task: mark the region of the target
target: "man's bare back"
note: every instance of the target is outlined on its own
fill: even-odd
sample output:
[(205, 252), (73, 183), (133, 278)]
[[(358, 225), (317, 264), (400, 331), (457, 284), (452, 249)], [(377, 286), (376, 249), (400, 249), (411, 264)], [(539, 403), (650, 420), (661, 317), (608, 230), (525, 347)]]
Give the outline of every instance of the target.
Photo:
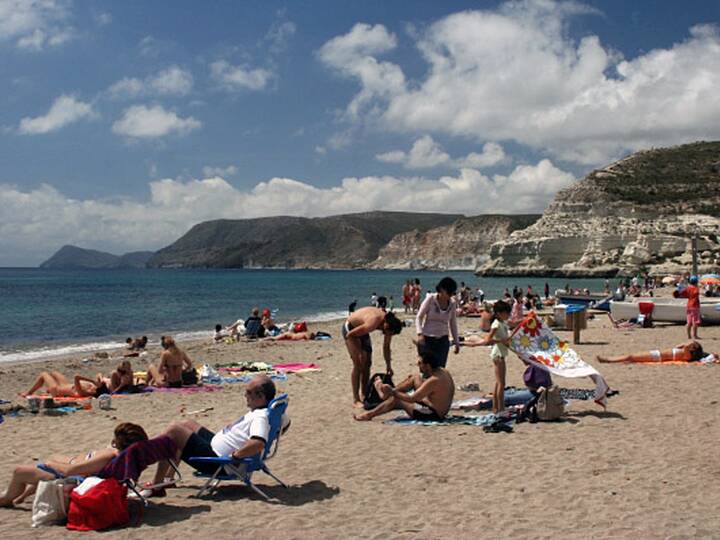
[(371, 307), (364, 307), (355, 311), (348, 317), (347, 321), (352, 328), (348, 333), (348, 337), (360, 337), (378, 329), (382, 329), (386, 316), (386, 312), (379, 308)]
[(414, 387), (418, 392), (426, 385), (430, 393), (422, 400), (423, 404), (427, 405), (441, 416), (446, 416), (453, 401), (455, 385), (451, 375), (445, 368), (437, 368), (429, 378), (423, 380), (422, 375), (418, 374), (414, 376)]

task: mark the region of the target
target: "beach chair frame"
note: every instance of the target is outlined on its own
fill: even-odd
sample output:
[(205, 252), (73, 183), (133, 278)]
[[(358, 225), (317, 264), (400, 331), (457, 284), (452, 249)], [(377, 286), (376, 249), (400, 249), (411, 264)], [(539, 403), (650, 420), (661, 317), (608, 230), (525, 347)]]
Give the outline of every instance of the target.
[(270, 427), (269, 439), (263, 452), (254, 456), (241, 459), (236, 459), (229, 457), (197, 457), (188, 459), (189, 463), (208, 463), (217, 464), (217, 468), (211, 476), (200, 472), (194, 472), (195, 477), (207, 478), (206, 482), (201, 486), (196, 496), (201, 497), (215, 492), (222, 481), (241, 480), (254, 491), (268, 501), (272, 498), (253, 483), (252, 476), (253, 472), (261, 471), (271, 477), (281, 486), (288, 488), (286, 484), (270, 471), (265, 462), (272, 458), (277, 452), (279, 445), (282, 428), (282, 418), (287, 408), (289, 399), (287, 394), (283, 394), (273, 399), (268, 405), (268, 412)]

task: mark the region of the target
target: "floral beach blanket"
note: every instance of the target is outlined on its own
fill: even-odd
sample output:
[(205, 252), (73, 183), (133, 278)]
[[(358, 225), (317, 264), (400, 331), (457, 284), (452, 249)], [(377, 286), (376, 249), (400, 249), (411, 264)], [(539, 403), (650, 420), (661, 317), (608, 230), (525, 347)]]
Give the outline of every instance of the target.
[(541, 321), (534, 312), (530, 312), (518, 325), (514, 330), (511, 336), (510, 347), (525, 363), (536, 366), (558, 376), (570, 378), (590, 377), (596, 385), (594, 399), (601, 407), (606, 407), (607, 395), (609, 388), (604, 378), (595, 368), (582, 360), (575, 350), (569, 347), (568, 343), (560, 339), (545, 325)]

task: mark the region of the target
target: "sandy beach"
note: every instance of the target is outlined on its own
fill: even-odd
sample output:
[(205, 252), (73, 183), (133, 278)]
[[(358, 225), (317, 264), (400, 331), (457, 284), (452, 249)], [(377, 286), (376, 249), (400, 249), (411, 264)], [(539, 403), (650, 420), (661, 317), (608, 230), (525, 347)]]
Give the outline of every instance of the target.
[[(102, 534), (108, 538), (230, 537), (277, 538), (568, 538), (717, 538), (720, 533), (720, 515), (713, 505), (720, 495), (720, 466), (714, 456), (720, 431), (717, 383), (720, 366), (601, 365), (594, 357), (669, 346), (685, 341), (684, 326), (657, 326), (653, 329), (616, 330), (603, 315), (590, 322), (576, 351), (596, 366), (619, 395), (611, 398), (606, 413), (591, 401), (573, 401), (568, 414), (560, 422), (516, 425), (513, 433), (487, 433), (475, 426), (400, 426), (383, 424), (382, 417), (366, 424), (353, 421), (349, 385), (350, 362), (336, 322), (313, 326), (332, 333), (332, 341), (300, 343), (183, 344), (197, 364), (252, 360), (271, 362), (316, 362), (321, 372), (290, 375), (278, 388), (290, 395), (291, 428), (270, 466), (290, 486), (287, 491), (260, 473), (253, 478), (276, 499), (269, 504), (240, 484), (225, 483), (214, 497), (194, 498), (200, 482), (183, 463), (183, 482), (164, 498), (153, 499), (138, 525)], [(213, 407), (212, 411), (192, 416), (214, 430), (246, 412), (243, 385), (233, 383), (220, 391), (187, 395), (154, 393), (114, 399), (112, 411), (80, 411), (60, 417), (38, 415), (6, 416), (0, 427), (0, 485), (6, 486), (14, 464), (30, 463), (53, 454), (71, 454), (108, 445), (114, 425), (126, 420), (142, 424), (151, 436), (190, 411)], [(87, 364), (73, 357), (31, 364), (0, 365), (0, 398), (24, 404), (16, 394), (27, 388), (40, 370), (52, 368), (68, 374), (106, 372), (118, 362), (112, 359)], [(494, 383), (487, 348), (474, 348), (451, 356), (448, 364), (457, 385), (474, 382), (486, 393)], [(0, 509), (0, 534), (5, 538), (52, 538), (77, 536), (60, 526), (31, 530), (31, 501), (16, 509)], [(392, 343), (396, 380), (416, 371), (412, 332), (407, 329)], [(703, 347), (709, 351), (720, 351), (720, 327), (700, 328)], [(522, 386), (523, 364), (512, 355), (508, 364), (508, 385)], [(556, 379), (563, 387), (591, 387), (590, 380)], [(159, 355), (155, 345), (145, 359), (133, 361), (137, 371)], [(475, 329), (477, 320), (461, 319), (462, 330)], [(380, 351), (380, 333), (373, 337), (376, 351)], [(456, 399), (479, 394), (457, 391)], [(376, 352), (375, 369), (384, 365)], [(149, 480), (153, 471), (146, 471), (141, 480)]]

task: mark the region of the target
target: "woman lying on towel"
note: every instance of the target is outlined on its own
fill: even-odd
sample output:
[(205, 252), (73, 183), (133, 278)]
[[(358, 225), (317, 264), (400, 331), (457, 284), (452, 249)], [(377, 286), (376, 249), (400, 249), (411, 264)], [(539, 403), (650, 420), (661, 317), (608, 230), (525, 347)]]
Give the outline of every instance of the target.
[(701, 361), (706, 362), (710, 362), (717, 361), (717, 355), (710, 353), (705, 353), (699, 343), (695, 341), (691, 341), (679, 345), (671, 349), (659, 350), (653, 350), (626, 355), (610, 357), (597, 356), (597, 361), (605, 363), (678, 363), (697, 362)]
[(304, 332), (287, 332), (280, 334), (276, 336), (270, 337), (265, 338), (266, 341), (298, 341), (315, 340), (315, 333), (306, 331)]
[(130, 423), (121, 423), (115, 429), (111, 447), (72, 457), (66, 456), (52, 456), (43, 463), (17, 466), (14, 471), (8, 488), (0, 498), (0, 506), (10, 506), (23, 502), (26, 498), (34, 493), (39, 481), (78, 475), (83, 476), (98, 475), (117, 455), (135, 442), (148, 440), (147, 434), (141, 426)]
[(133, 385), (133, 374), (132, 367), (129, 361), (125, 359), (108, 378), (99, 373), (94, 380), (78, 375), (74, 376), (73, 384), (62, 374), (56, 371), (50, 372), (42, 372), (28, 391), (20, 393), (21, 396), (26, 397), (45, 387), (49, 395), (53, 397), (97, 397), (103, 394), (116, 393)]

